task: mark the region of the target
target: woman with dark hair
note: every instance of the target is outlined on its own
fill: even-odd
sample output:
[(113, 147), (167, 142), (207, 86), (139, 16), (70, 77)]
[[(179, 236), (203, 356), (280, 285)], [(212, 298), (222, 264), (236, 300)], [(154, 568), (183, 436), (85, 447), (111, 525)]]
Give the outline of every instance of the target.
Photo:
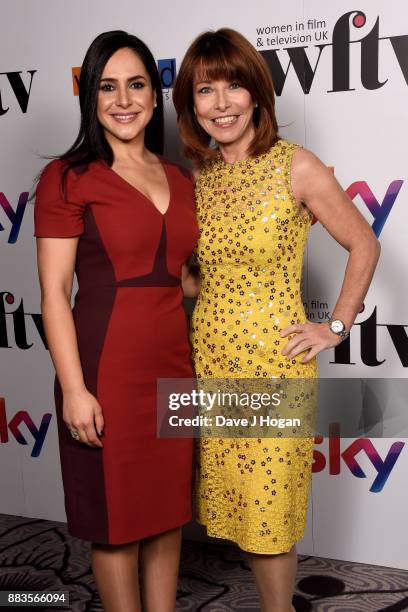
[[(200, 232), (197, 253), (201, 274), (201, 288), (192, 320), (193, 355), (198, 378), (281, 379), (314, 379), (316, 375), (316, 356), (320, 351), (337, 345), (347, 336), (367, 292), (379, 254), (379, 245), (370, 227), (338, 184), (329, 169), (310, 152), (286, 141), (278, 136), (271, 75), (262, 57), (243, 36), (231, 29), (203, 33), (190, 46), (181, 65), (173, 93), (186, 155), (197, 163), (196, 201)], [(296, 570), (295, 543), (302, 538), (305, 527), (313, 448), (313, 432), (304, 437), (202, 439), (199, 446), (197, 488), (197, 517), (211, 536), (232, 540), (248, 553), (263, 611), (286, 612), (290, 611)], [(305, 244), (313, 215), (350, 254), (341, 291), (330, 322), (317, 324), (307, 321), (301, 299), (301, 275)], [(210, 147), (212, 139), (218, 147)]]
[[(103, 33), (93, 41), (84, 59), (79, 86), (81, 122), (78, 138), (68, 152), (49, 164), (42, 173), (36, 192), (35, 219), (43, 316), (48, 343), (57, 374), (55, 391), (62, 471), (69, 531), (75, 536), (92, 542), (92, 566), (105, 611), (141, 610), (138, 580), (138, 559), (140, 563), (144, 610), (174, 611), (180, 547), (180, 527), (191, 518), (191, 440), (169, 440), (156, 438), (156, 379), (192, 377), (185, 315), (182, 306), (184, 270), (198, 234), (194, 210), (193, 187), (188, 174), (161, 158), (163, 147), (163, 108), (161, 86), (155, 61), (146, 45), (136, 37), (121, 31)], [(77, 275), (79, 288), (72, 314), (70, 304), (74, 271)]]

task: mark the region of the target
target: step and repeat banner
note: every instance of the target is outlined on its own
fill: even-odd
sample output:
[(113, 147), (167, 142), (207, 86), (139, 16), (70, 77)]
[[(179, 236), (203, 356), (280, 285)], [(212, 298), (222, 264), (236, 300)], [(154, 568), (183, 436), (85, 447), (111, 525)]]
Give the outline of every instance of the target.
[[(65, 151), (75, 138), (79, 122), (77, 80), (84, 53), (95, 36), (105, 30), (124, 29), (141, 37), (151, 48), (158, 62), (165, 97), (167, 156), (183, 163), (172, 101), (172, 85), (185, 50), (195, 36), (205, 30), (227, 26), (241, 31), (266, 58), (274, 79), (281, 136), (310, 148), (327, 164), (371, 225), (381, 243), (382, 253), (376, 276), (348, 341), (320, 356), (320, 376), (338, 379), (335, 401), (347, 408), (351, 378), (363, 389), (355, 418), (362, 419), (375, 402), (378, 417), (367, 426), (373, 435), (345, 439), (340, 427), (333, 422), (330, 435), (316, 438), (308, 531), (298, 550), (302, 553), (408, 569), (406, 517), (408, 511), (406, 422), (400, 414), (400, 426), (388, 430), (383, 416), (397, 398), (402, 406), (408, 402), (398, 383), (407, 376), (408, 350), (407, 164), (406, 159), (408, 92), (408, 6), (404, 0), (379, 1), (271, 0), (220, 2), (208, 0), (198, 8), (187, 0), (137, 2), (132, 0), (55, 1), (4, 0), (2, 5), (0, 71), (0, 282), (0, 513), (64, 520), (52, 389), (53, 373), (42, 326), (33, 233), (32, 183), (48, 157)], [(347, 254), (316, 221), (312, 228), (305, 261), (304, 302), (311, 321), (324, 321), (333, 307), (341, 285)]]

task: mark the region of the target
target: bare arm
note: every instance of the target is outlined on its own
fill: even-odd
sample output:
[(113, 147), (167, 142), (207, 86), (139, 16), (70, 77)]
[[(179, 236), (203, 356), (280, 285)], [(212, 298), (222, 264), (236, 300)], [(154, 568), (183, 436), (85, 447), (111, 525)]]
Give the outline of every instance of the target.
[[(337, 242), (350, 252), (339, 297), (333, 311), (332, 316), (343, 321), (348, 331), (360, 310), (369, 287), (380, 253), (380, 246), (370, 226), (338, 183), (330, 170), (314, 155), (309, 151), (300, 148), (294, 154), (292, 166), (292, 188), (299, 205), (304, 205), (309, 209)], [(307, 362), (323, 349), (333, 347), (340, 343), (341, 339), (332, 332), (327, 325), (309, 323), (305, 325), (296, 325), (285, 328), (281, 334), (284, 338), (290, 334), (296, 334), (285, 346), (283, 354), (290, 358), (306, 350), (310, 349), (303, 361)]]
[(101, 447), (102, 444), (98, 437), (97, 432), (101, 433), (104, 425), (102, 411), (96, 399), (86, 390), (81, 366), (75, 328), (70, 303), (78, 238), (37, 238), (38, 267), (41, 289), (41, 304), (45, 331), (51, 355), (63, 393), (64, 403), (64, 420), (70, 430), (78, 431), (81, 441), (90, 445)]

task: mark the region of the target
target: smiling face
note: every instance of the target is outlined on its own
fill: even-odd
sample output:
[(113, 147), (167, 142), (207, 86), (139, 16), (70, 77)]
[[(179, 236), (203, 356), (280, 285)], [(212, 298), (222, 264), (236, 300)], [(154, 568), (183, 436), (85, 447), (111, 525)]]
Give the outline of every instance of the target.
[(144, 131), (154, 112), (155, 96), (149, 75), (141, 59), (130, 48), (122, 48), (113, 54), (105, 65), (100, 82), (97, 101), (97, 117), (104, 130), (105, 136), (113, 147), (117, 141), (130, 142), (140, 138), (144, 141)]
[(253, 120), (254, 102), (249, 91), (238, 83), (222, 80), (202, 81), (194, 82), (194, 110), (198, 124), (220, 145), (245, 144), (247, 147), (252, 140), (255, 132)]

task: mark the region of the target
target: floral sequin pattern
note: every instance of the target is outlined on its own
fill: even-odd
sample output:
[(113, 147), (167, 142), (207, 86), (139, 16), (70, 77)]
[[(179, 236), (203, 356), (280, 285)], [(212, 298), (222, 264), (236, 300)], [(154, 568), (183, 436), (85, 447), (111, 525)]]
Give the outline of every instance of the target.
[[(301, 282), (304, 251), (311, 220), (310, 214), (299, 206), (292, 193), (290, 178), (292, 156), (297, 146), (280, 139), (267, 153), (235, 164), (227, 164), (219, 157), (205, 165), (197, 182), (196, 195), (200, 237), (196, 253), (201, 275), (201, 290), (192, 318), (192, 344), (196, 373), (199, 378), (312, 378), (316, 376), (316, 363), (301, 364), (302, 355), (290, 360), (280, 354), (287, 340), (280, 337), (280, 330), (288, 325), (306, 322), (301, 295)], [(203, 439), (198, 443), (197, 509), (198, 519), (205, 524), (210, 535), (234, 540), (244, 550), (261, 553), (286, 552), (304, 532), (311, 467), (313, 443), (311, 439)]]

